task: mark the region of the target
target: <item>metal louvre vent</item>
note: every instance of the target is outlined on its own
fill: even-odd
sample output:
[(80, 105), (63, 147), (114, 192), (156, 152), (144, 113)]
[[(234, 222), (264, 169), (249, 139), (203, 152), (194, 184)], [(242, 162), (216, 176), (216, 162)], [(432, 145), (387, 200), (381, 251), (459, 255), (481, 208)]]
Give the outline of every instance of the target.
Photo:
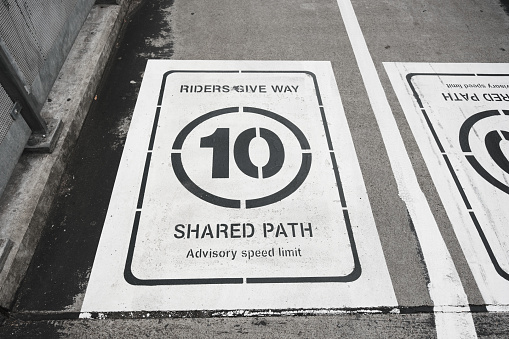
[(0, 0), (0, 35), (5, 43), (9, 51), (21, 70), (25, 78), (27, 84), (31, 85), (45, 61), (48, 54), (78, 0), (47, 0), (43, 1), (37, 0)]
[(32, 83), (35, 78), (37, 73), (43, 62), (43, 59), (34, 37), (28, 26), (24, 24), (23, 14), (16, 3), (10, 0), (6, 1), (2, 0), (2, 5), (0, 5), (0, 19), (0, 35), (5, 43), (11, 55), (15, 60), (18, 66), (24, 75), (26, 83)]
[(12, 124), (13, 120), (10, 114), (10, 112), (14, 104), (2, 86), (0, 84), (0, 145), (4, 139)]
[[(57, 37), (68, 18), (69, 15), (76, 4), (78, 0), (54, 0), (50, 1), (30, 0), (24, 0), (24, 5), (29, 16), (36, 36), (36, 39), (42, 49), (42, 53), (45, 57), (53, 45)], [(15, 0), (19, 2), (21, 0)]]

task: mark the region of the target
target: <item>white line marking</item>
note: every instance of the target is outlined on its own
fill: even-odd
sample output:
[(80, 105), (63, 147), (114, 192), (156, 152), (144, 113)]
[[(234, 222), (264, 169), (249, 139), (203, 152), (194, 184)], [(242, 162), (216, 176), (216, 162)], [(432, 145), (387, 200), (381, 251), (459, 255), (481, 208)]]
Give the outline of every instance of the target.
[(442, 313), (439, 309), (444, 306), (467, 306), (468, 300), (449, 252), (437, 226), (436, 222), (425, 197), (421, 190), (388, 101), (358, 22), (352, 5), (349, 0), (337, 0), (341, 15), (346, 28), (371, 105), (385, 144), (391, 166), (393, 170), (397, 184), (400, 197), (405, 203), (412, 219), (424, 256), (430, 279), (428, 286), (431, 298), (434, 304), (437, 338), (473, 338), (477, 337), (472, 317), (467, 307), (463, 312), (455, 313), (448, 312)]

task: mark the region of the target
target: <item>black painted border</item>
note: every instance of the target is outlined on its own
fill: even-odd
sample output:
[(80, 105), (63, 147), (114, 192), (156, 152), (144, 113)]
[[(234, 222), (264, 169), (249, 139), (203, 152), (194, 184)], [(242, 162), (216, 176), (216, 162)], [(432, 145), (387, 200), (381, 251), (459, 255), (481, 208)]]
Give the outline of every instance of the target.
[(158, 99), (156, 112), (145, 164), (133, 226), (124, 271), (124, 279), (131, 285), (153, 286), (162, 285), (188, 285), (211, 284), (243, 284), (245, 279), (241, 277), (231, 278), (209, 278), (187, 279), (138, 279), (132, 272), (132, 264), (141, 214), (144, 194), (147, 181), (152, 150), (157, 130), (157, 124), (163, 100), (164, 90), (168, 76), (175, 73), (255, 73), (298, 74), (305, 74), (313, 78), (318, 105), (320, 109), (321, 117), (323, 123), (339, 194), (344, 218), (351, 247), (354, 266), (352, 272), (347, 275), (343, 276), (309, 277), (274, 277), (270, 278), (262, 277), (246, 278), (244, 282), (248, 284), (261, 283), (320, 283), (343, 282), (351, 282), (356, 280), (360, 277), (362, 270), (357, 250), (345, 197), (343, 190), (335, 155), (331, 140), (321, 96), (316, 76), (313, 72), (305, 71), (244, 71), (178, 70), (174, 70), (164, 73)]
[[(458, 191), (461, 196), (466, 208), (466, 212), (469, 214), (483, 244), (497, 273), (504, 279), (509, 281), (509, 273), (503, 270), (498, 261), (493, 251), (475, 214), (465, 192), (461, 183), (454, 170), (438, 136), (430, 120), (422, 103), (421, 99), (412, 82), (412, 78), (416, 76), (469, 76), (473, 77), (480, 76), (509, 76), (509, 74), (492, 74), (442, 73), (408, 73), (406, 76), (407, 82), (411, 89), (416, 100), (427, 123), (429, 129), (446, 163), (450, 173), (456, 185)], [(468, 161), (472, 163), (472, 155), (465, 155)], [(460, 140), (460, 145), (462, 142), (464, 140)]]

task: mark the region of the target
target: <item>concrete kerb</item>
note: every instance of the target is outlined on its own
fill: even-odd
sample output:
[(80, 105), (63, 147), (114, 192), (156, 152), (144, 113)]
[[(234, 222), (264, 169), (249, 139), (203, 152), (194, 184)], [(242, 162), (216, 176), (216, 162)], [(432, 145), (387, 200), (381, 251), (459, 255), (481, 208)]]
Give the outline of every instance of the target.
[(42, 231), (68, 157), (77, 139), (89, 107), (93, 100), (104, 70), (127, 12), (130, 0), (122, 0), (119, 5), (95, 5), (89, 14), (59, 74), (41, 114), (46, 119), (62, 119), (63, 125), (62, 133), (52, 154), (44, 154), (24, 153), (20, 159), (8, 184), (0, 200), (0, 239), (12, 243), (12, 246), (4, 246), (6, 253), (2, 254), (4, 263), (0, 270), (0, 307), (9, 309), (14, 299), (16, 291), (22, 281), (34, 252)]

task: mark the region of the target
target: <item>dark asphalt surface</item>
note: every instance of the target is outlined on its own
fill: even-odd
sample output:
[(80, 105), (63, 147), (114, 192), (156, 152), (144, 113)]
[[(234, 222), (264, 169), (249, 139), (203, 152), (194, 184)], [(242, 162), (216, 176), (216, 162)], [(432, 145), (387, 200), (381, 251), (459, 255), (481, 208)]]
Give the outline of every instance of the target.
[[(134, 337), (140, 335), (193, 337), (198, 332), (207, 337), (235, 337), (242, 334), (248, 337), (273, 337), (268, 330), (277, 326), (279, 330), (286, 329), (289, 337), (327, 336), (332, 337), (399, 337), (406, 333), (409, 337), (435, 337), (433, 313), (429, 313), (430, 308), (411, 303), (412, 296), (404, 297), (413, 308), (408, 315), (382, 314), (378, 315), (352, 314), (335, 316), (211, 319), (178, 319), (119, 319), (86, 321), (77, 319), (94, 259), (123, 148), (147, 59), (171, 59), (173, 55), (173, 44), (156, 46), (148, 41), (163, 34), (173, 35), (164, 17), (162, 9), (170, 7), (174, 1), (165, 0), (141, 1), (128, 19), (112, 56), (96, 98), (90, 109), (77, 143), (70, 157), (49, 217), (46, 221), (41, 239), (8, 318), (0, 328), (0, 337), (46, 337), (74, 337), (94, 328), (105, 337), (117, 336)], [(415, 252), (392, 266), (412, 264), (412, 269), (407, 272), (411, 285), (421, 286), (415, 293), (420, 295), (417, 300), (430, 299), (426, 294), (426, 270), (419, 258), (419, 248), (409, 221), (405, 225), (407, 240)], [(509, 336), (509, 314), (487, 314), (482, 312), (473, 314), (478, 336), (484, 338)], [(375, 202), (385, 196), (382, 192), (369, 195)], [(503, 0), (500, 4), (509, 15), (509, 1)], [(305, 331), (321, 326), (323, 332), (313, 333)], [(131, 332), (130, 326), (138, 327), (139, 333)], [(348, 91), (339, 84), (341, 94)], [(368, 192), (376, 191), (377, 187), (368, 187)], [(399, 244), (394, 244), (392, 250), (396, 251)], [(369, 179), (367, 186), (377, 180)], [(380, 173), (382, 177), (393, 173)], [(390, 220), (392, 215), (382, 216)], [(196, 15), (190, 10), (189, 17)], [(358, 135), (356, 142), (362, 141)], [(396, 257), (396, 253), (386, 255)]]

